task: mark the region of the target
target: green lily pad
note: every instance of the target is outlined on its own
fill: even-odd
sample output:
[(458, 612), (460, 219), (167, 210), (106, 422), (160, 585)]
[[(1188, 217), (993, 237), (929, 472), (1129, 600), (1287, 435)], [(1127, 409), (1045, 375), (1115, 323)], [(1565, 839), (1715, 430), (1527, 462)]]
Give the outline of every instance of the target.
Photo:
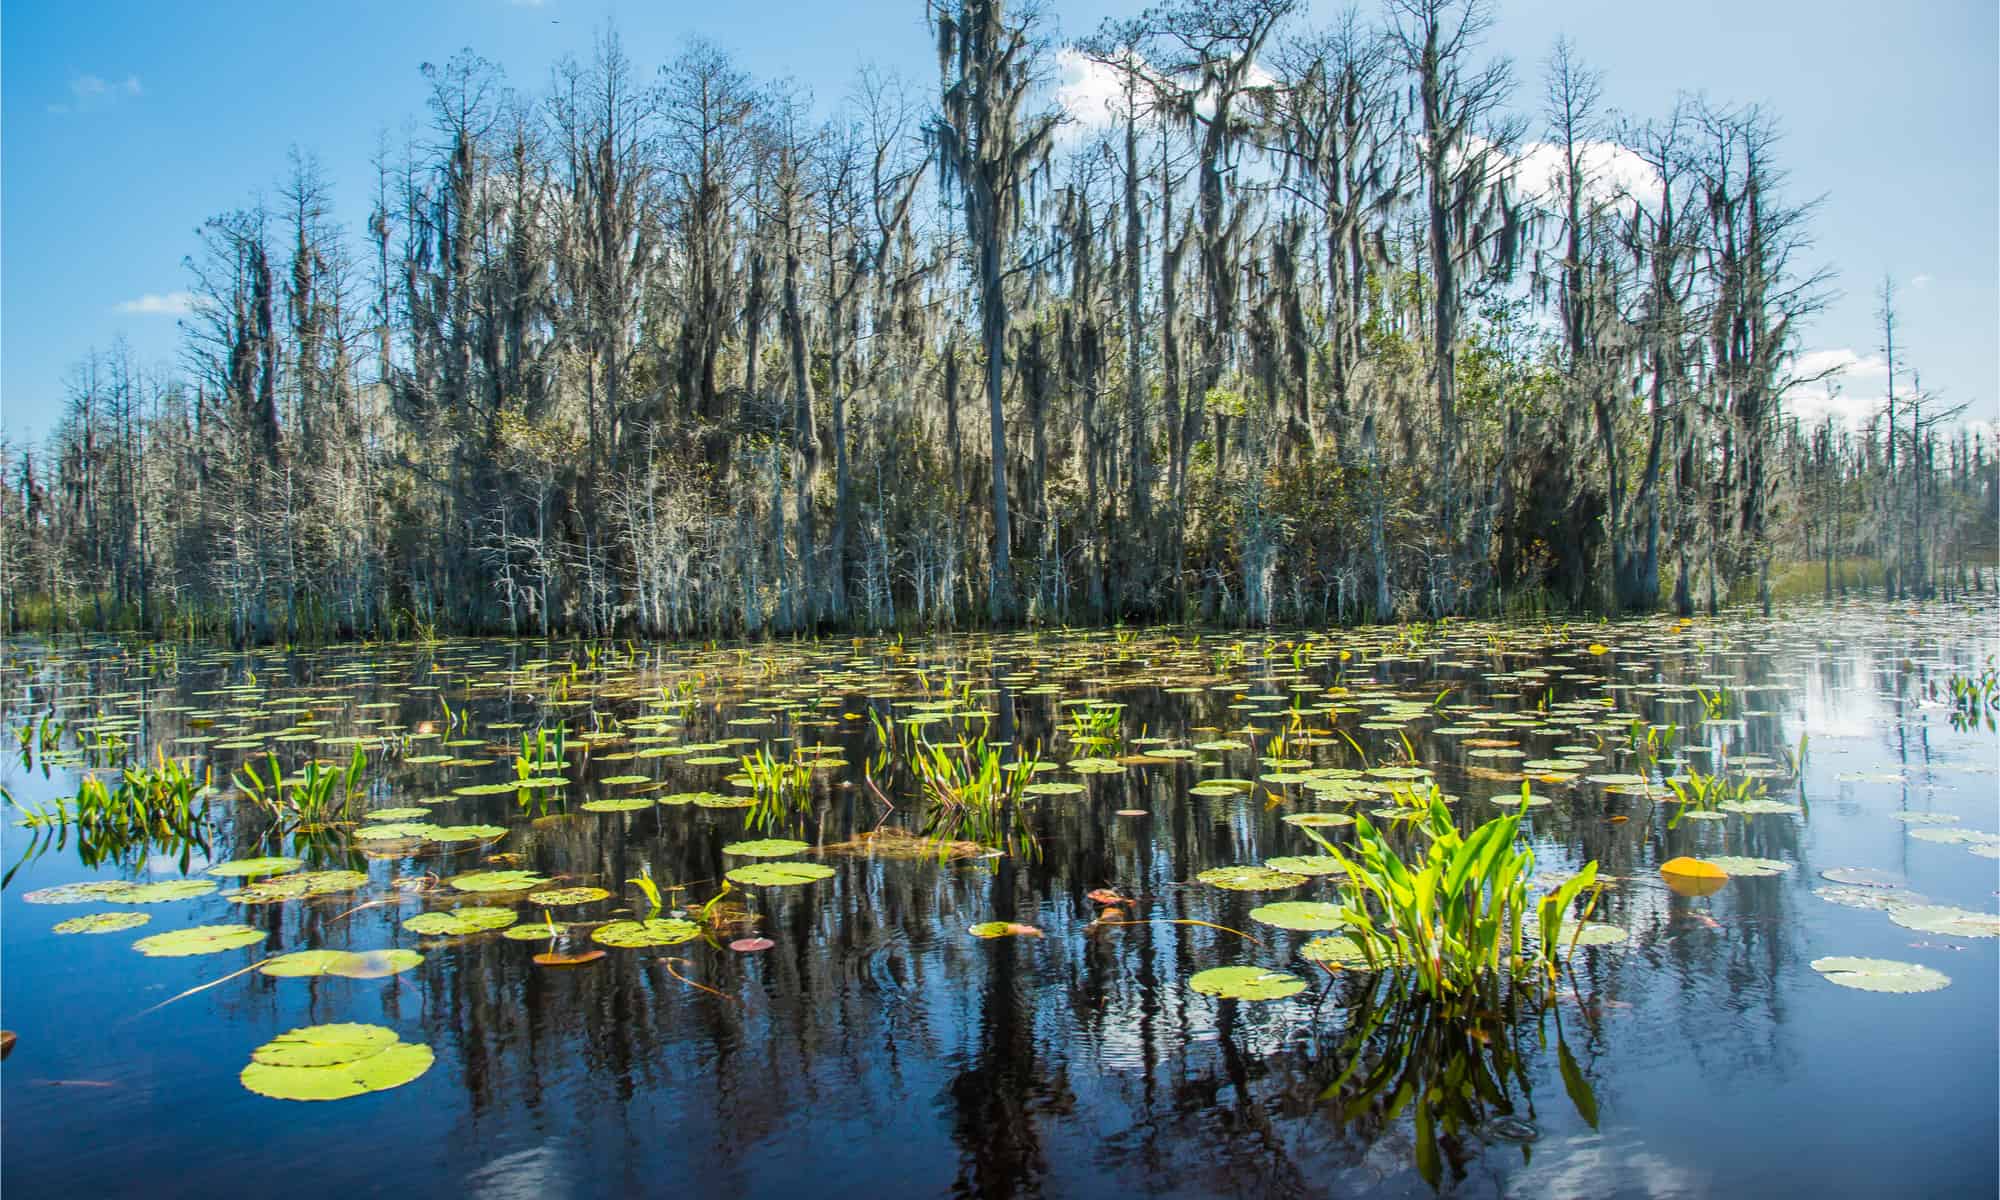
[(975, 924), (969, 927), (968, 932), (977, 937), (984, 939), (994, 939), (1018, 936), (1039, 937), (1043, 936), (1042, 931), (1032, 926), (1013, 922), (999, 921), (990, 921)]
[(224, 893), (224, 898), (234, 903), (251, 904), (275, 903), (298, 898), (351, 892), (366, 884), (369, 877), (363, 872), (346, 870), (296, 873), (263, 879), (231, 892)]
[(1307, 881), (1305, 876), (1263, 866), (1240, 865), (1215, 868), (1201, 872), (1197, 878), (1204, 883), (1229, 890), (1250, 891), (1278, 890), (1297, 886)]
[(598, 927), (592, 934), (592, 940), (604, 945), (621, 948), (638, 948), (679, 944), (696, 939), (700, 934), (700, 926), (691, 921), (666, 918), (652, 918), (644, 920), (629, 920), (612, 922)]
[(1339, 827), (1355, 824), (1355, 818), (1346, 814), (1316, 811), (1290, 814), (1283, 818), (1284, 822), (1296, 826), (1318, 828)]
[(735, 842), (724, 845), (722, 849), (725, 854), (763, 858), (782, 857), (799, 853), (810, 848), (806, 842), (784, 839), (762, 839), (758, 840)]
[(214, 864), (207, 869), (207, 874), (228, 877), (251, 877), (277, 875), (292, 871), (302, 865), (302, 861), (296, 858), (276, 856), (232, 860)]
[(458, 891), (481, 893), (524, 891), (550, 882), (547, 878), (527, 870), (490, 870), (464, 873), (447, 880)]
[(2000, 841), (2000, 835), (1978, 830), (1955, 828), (1919, 828), (1910, 830), (1910, 836), (1915, 839), (1945, 844), (1993, 844)]
[(598, 781), (601, 785), (614, 786), (622, 786), (641, 785), (654, 782), (651, 776), (640, 774), (622, 774), (603, 778)]
[(273, 957), (259, 966), (260, 973), (276, 977), (307, 977), (324, 975), (360, 979), (384, 978), (413, 968), (424, 960), (424, 955), (414, 950), (392, 949), (359, 952), (353, 951), (320, 949), (299, 951)]
[(264, 931), (243, 924), (219, 924), (187, 927), (142, 938), (134, 943), (134, 949), (149, 957), (179, 957), (217, 953), (261, 943), (267, 936)]
[(2000, 936), (2000, 916), (1944, 905), (1900, 905), (1887, 909), (1891, 921), (1903, 927), (1919, 931), (1959, 937), (1983, 938)]
[(588, 903), (609, 898), (611, 894), (606, 888), (584, 886), (531, 892), (526, 898), (529, 902), (544, 906), (561, 906)]
[(1883, 959), (1835, 956), (1812, 960), (1811, 967), (1830, 982), (1853, 989), (1890, 993), (1918, 993), (1939, 990), (1951, 984), (1950, 978), (1941, 972), (1916, 964)]
[(1725, 800), (1716, 805), (1717, 810), (1745, 815), (1772, 814), (1783, 814), (1800, 815), (1803, 810), (1797, 805), (1766, 799), (1752, 798), (1741, 800)]
[(246, 1090), (275, 1099), (302, 1101), (336, 1100), (401, 1086), (425, 1074), (435, 1059), (430, 1046), (399, 1042), (392, 1031), (368, 1025), (323, 1025), (294, 1030), (257, 1049), (239, 1077)]
[(55, 925), (52, 930), (58, 934), (96, 934), (117, 932), (143, 926), (151, 920), (150, 914), (139, 912), (104, 912), (68, 919)]
[(52, 904), (81, 903), (96, 900), (109, 900), (129, 890), (136, 885), (123, 881), (90, 881), (59, 885), (27, 892), (20, 897), (24, 902), (34, 904)]
[(468, 906), (459, 908), (421, 913), (403, 921), (403, 928), (418, 934), (446, 936), (462, 936), (501, 929), (514, 925), (519, 916), (511, 909), (493, 906)]
[(1783, 874), (1793, 869), (1793, 864), (1774, 859), (1724, 855), (1711, 856), (1706, 860), (1730, 876), (1747, 877), (1765, 877)]
[(390, 822), (374, 825), (365, 825), (355, 831), (353, 837), (359, 841), (383, 841), (419, 839), (437, 828), (429, 823), (419, 822)]
[(1308, 876), (1322, 876), (1342, 874), (1346, 871), (1339, 860), (1329, 855), (1284, 856), (1267, 859), (1263, 865), (1267, 868), (1284, 873)]
[(1194, 992), (1231, 999), (1257, 1001), (1280, 999), (1293, 995), (1305, 989), (1306, 981), (1290, 973), (1249, 966), (1211, 968), (1198, 973), (1189, 980), (1188, 985)]
[(802, 862), (772, 862), (751, 864), (728, 871), (726, 877), (733, 882), (747, 886), (788, 886), (808, 883), (831, 877), (836, 873), (833, 869), (824, 865)]
[(425, 830), (422, 835), (426, 841), (437, 843), (453, 843), (490, 840), (504, 836), (508, 831), (505, 826), (471, 824), (467, 825), (431, 827)]
[(186, 879), (155, 883), (126, 885), (122, 890), (102, 896), (106, 901), (114, 903), (145, 904), (168, 902), (205, 896), (216, 891), (219, 885), (215, 881)]
[(1285, 901), (1261, 906), (1251, 910), (1250, 917), (1263, 923), (1290, 930), (1323, 931), (1344, 928), (1347, 923), (1341, 912), (1341, 906), (1325, 902), (1303, 901)]
[(580, 806), (583, 811), (596, 813), (625, 812), (645, 810), (655, 807), (655, 801), (650, 797), (637, 797), (605, 798), (585, 802)]
[(428, 814), (424, 807), (396, 807), (375, 810), (364, 814), (361, 818), (365, 821), (404, 821), (425, 818)]
[(1054, 780), (1030, 783), (1024, 788), (1025, 794), (1042, 795), (1074, 795), (1085, 791), (1085, 785), (1075, 781)]
[(1337, 935), (1312, 939), (1299, 950), (1300, 955), (1310, 960), (1352, 970), (1387, 969), (1401, 964), (1399, 959), (1383, 958), (1371, 965), (1365, 951), (1350, 937)]
[(1596, 922), (1584, 922), (1580, 926), (1574, 922), (1567, 922), (1560, 929), (1557, 936), (1557, 944), (1565, 949), (1572, 945), (1581, 946), (1601, 946), (1625, 943), (1630, 938), (1627, 930), (1615, 925)]
[[(550, 933), (547, 921), (532, 921), (511, 926), (501, 932), (500, 936), (508, 940), (525, 941), (545, 941), (549, 939)], [(569, 927), (569, 923), (555, 922), (555, 929), (558, 933)]]
[(1852, 908), (1884, 911), (1903, 906), (1928, 904), (1928, 900), (1919, 894), (1904, 889), (1853, 885), (1830, 885), (1813, 888), (1814, 894), (1821, 899)]

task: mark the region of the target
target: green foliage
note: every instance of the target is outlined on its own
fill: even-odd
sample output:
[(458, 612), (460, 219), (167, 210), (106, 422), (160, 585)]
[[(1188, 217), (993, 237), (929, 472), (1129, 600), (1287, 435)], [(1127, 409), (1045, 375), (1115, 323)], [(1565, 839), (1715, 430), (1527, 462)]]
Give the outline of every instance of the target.
[[(1366, 817), (1356, 818), (1354, 844), (1345, 851), (1308, 827), (1304, 831), (1340, 862), (1345, 933), (1369, 964), (1409, 969), (1418, 987), (1436, 1002), (1457, 1008), (1490, 997), (1503, 982), (1537, 979), (1552, 983), (1562, 953), (1556, 934), (1571, 903), (1596, 880), (1597, 864), (1593, 861), (1559, 887), (1530, 904), (1527, 885), (1536, 857), (1518, 836), (1525, 809), (1487, 822), (1468, 834), (1461, 834), (1445, 805), (1433, 796), (1422, 819), (1413, 823), (1420, 843), (1408, 860)], [(1531, 915), (1538, 933), (1538, 947), (1530, 954), (1524, 935)]]

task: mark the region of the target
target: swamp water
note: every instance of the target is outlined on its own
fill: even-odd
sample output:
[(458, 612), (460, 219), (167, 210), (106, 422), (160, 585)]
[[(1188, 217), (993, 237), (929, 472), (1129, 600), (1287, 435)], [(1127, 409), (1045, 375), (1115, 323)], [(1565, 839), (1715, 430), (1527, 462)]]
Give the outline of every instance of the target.
[[(0, 1075), (0, 1187), (9, 1197), (220, 1194), (537, 1196), (732, 1195), (1369, 1196), (1992, 1195), (1996, 1168), (1996, 741), (1986, 700), (1954, 708), (1948, 681), (1982, 677), (1997, 649), (1993, 607), (1846, 605), (1706, 620), (1536, 626), (1475, 624), (1266, 636), (1162, 630), (717, 647), (470, 642), (242, 653), (100, 641), (8, 644), (0, 684), (7, 752), (0, 1022), (19, 1036)], [(1433, 783), (1463, 829), (1507, 813), (1528, 783), (1536, 894), (1594, 860), (1603, 883), (1552, 996), (1439, 1020), (1401, 973), (1354, 965), (1326, 908), (1341, 888), (1312, 832), (1350, 848), (1358, 814), (1407, 847)], [(145, 836), (20, 823), (119, 769), (162, 770), (162, 754), (215, 781), (202, 821)], [(958, 809), (922, 787), (912, 756), (978, 734), (1044, 764), (1018, 806)], [(801, 787), (746, 788), (744, 758), (764, 752)], [(1252, 967), (1231, 1000), (1190, 985), (1216, 967)], [(1719, 864), (1723, 881), (1659, 871), (1679, 856)], [(271, 806), (231, 782), (253, 771)], [(287, 811), (317, 793), (333, 815)]]

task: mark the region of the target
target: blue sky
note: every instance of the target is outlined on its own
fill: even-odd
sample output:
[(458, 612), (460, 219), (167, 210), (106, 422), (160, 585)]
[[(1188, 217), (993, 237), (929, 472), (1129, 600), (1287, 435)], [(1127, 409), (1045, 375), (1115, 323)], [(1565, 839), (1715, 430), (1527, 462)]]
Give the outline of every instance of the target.
[[(831, 102), (868, 61), (927, 83), (935, 73), (920, 0), (695, 4), (593, 0), (355, 0), (345, 4), (12, 2), (0, 40), (0, 427), (14, 437), (43, 435), (59, 414), (66, 372), (90, 349), (126, 335), (142, 362), (169, 364), (176, 350), (175, 296), (189, 286), (183, 264), (203, 218), (276, 193), (290, 145), (317, 154), (334, 182), (339, 216), (354, 230), (365, 216), (377, 141), (423, 113), (420, 66), (468, 46), (502, 66), (515, 86), (538, 91), (560, 54), (587, 56), (593, 30), (614, 19), (634, 62), (649, 73), (696, 33), (723, 45), (759, 78), (791, 75)], [(1524, 108), (1538, 105), (1540, 64), (1559, 33), (1605, 75), (1607, 103), (1638, 116), (1662, 113), (1678, 90), (1701, 91), (1718, 101), (1763, 102), (1781, 117), (1794, 195), (1826, 197), (1814, 227), (1818, 259), (1836, 267), (1841, 294), (1802, 339), (1817, 363), (1850, 362), (1841, 403), (1858, 412), (1883, 390), (1873, 293), (1885, 271), (1898, 280), (1906, 354), (1927, 388), (1970, 403), (1981, 420), (1999, 417), (2000, 243), (2000, 76), (1993, 0), (1923, 0), (1905, 7), (1865, 0), (1696, 0), (1651, 4), (1580, 0), (1502, 0), (1489, 48), (1515, 58)], [(1056, 0), (1051, 6), (1069, 36), (1142, 6), (1129, 0)]]

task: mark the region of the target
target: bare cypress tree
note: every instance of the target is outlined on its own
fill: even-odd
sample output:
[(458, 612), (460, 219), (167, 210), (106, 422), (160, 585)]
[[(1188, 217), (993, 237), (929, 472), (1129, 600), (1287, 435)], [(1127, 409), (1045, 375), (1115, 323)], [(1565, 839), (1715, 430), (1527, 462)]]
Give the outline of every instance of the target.
[(1035, 12), (1029, 7), (1010, 19), (1003, 0), (948, 0), (930, 5), (942, 80), (939, 110), (925, 128), (946, 186), (958, 188), (977, 281), (991, 447), (994, 542), (988, 596), (989, 616), (997, 623), (1013, 618), (1017, 605), (1012, 573), (1004, 398), (1008, 307), (1005, 285), (1013, 237), (1021, 221), (1029, 189), (1044, 170), (1059, 113), (1022, 113), (1046, 47), (1034, 36)]

